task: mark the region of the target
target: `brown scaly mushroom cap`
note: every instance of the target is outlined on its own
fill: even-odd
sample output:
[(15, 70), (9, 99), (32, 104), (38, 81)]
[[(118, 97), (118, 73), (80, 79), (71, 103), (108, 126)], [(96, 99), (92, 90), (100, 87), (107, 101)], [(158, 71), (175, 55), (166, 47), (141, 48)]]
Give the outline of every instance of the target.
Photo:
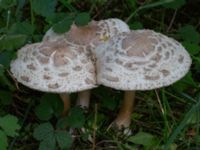
[(113, 19), (109, 19), (98, 21), (92, 21), (87, 25), (82, 27), (78, 27), (74, 24), (72, 25), (70, 30), (67, 32), (63, 34), (58, 34), (56, 33), (51, 29), (48, 30), (43, 39), (43, 41), (57, 41), (61, 39), (66, 39), (66, 42), (67, 40), (69, 44), (76, 45), (81, 45), (88, 46), (89, 49), (91, 49), (91, 47), (95, 47), (99, 44), (106, 41), (107, 40), (111, 37), (119, 33), (124, 32), (128, 32), (130, 31), (128, 25), (119, 19), (111, 18)]
[(84, 52), (84, 48), (80, 46), (78, 47), (69, 45), (63, 40), (53, 42), (48, 42), (38, 43), (27, 45), (21, 48), (18, 52), (17, 58), (11, 62), (11, 71), (18, 81), (25, 85), (29, 87), (40, 91), (60, 93), (67, 92), (75, 92), (83, 90), (88, 89), (94, 88), (96, 83), (95, 70), (94, 66), (90, 60), (90, 55)]
[(188, 53), (185, 49), (180, 43), (175, 40), (164, 35), (150, 30), (138, 30), (128, 33), (123, 33), (118, 35), (114, 37), (105, 44), (100, 45), (97, 49), (97, 83), (117, 89), (126, 90), (148, 90), (158, 88), (169, 85), (175, 82), (184, 76), (188, 71), (190, 67), (191, 63), (191, 59)]

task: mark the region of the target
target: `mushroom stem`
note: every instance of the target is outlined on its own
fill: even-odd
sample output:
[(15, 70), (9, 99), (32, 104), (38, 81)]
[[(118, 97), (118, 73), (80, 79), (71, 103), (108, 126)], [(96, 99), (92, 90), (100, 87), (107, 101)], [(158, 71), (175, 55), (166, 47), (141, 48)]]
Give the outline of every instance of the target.
[(78, 98), (76, 104), (76, 105), (81, 107), (82, 108), (88, 109), (89, 108), (90, 96), (90, 90), (84, 90), (86, 91), (82, 91), (78, 93)]
[(114, 122), (119, 129), (124, 128), (122, 127), (127, 128), (130, 126), (131, 120), (131, 115), (133, 110), (135, 98), (135, 91), (125, 91), (124, 98), (122, 104), (122, 105), (117, 116), (117, 117)]
[(64, 109), (63, 110), (62, 115), (66, 115), (70, 108), (70, 103), (71, 105), (70, 101), (70, 97), (68, 93), (63, 93), (61, 94), (60, 95), (60, 96), (62, 100), (64, 105)]

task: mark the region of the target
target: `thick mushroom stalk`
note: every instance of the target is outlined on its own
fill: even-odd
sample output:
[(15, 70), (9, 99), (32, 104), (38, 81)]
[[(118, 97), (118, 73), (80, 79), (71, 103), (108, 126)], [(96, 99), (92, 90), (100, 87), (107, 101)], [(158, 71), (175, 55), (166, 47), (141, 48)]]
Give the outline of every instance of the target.
[(64, 108), (62, 114), (62, 115), (66, 115), (68, 112), (70, 108), (70, 104), (71, 106), (70, 101), (70, 97), (68, 93), (62, 93), (61, 95), (60, 93), (61, 100), (62, 98)]
[(131, 120), (131, 115), (133, 110), (135, 99), (135, 92), (133, 91), (125, 91), (124, 95), (124, 99), (123, 99), (121, 108), (120, 109), (116, 119), (115, 119), (114, 123), (117, 127), (118, 129), (127, 128), (130, 126)]
[(86, 91), (82, 91), (78, 93), (78, 97), (77, 100), (76, 105), (82, 107), (80, 108), (88, 109), (89, 108), (90, 96), (90, 90), (84, 90)]

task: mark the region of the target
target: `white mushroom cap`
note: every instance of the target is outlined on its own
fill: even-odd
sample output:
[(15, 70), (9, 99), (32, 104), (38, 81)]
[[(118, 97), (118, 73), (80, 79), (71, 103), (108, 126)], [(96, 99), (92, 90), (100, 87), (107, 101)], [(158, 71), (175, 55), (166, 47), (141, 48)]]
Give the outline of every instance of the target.
[(45, 35), (43, 39), (43, 41), (57, 41), (61, 39), (65, 39), (70, 43), (74, 45), (94, 46), (98, 45), (100, 43), (104, 42), (110, 38), (108, 37), (111, 37), (119, 33), (124, 32), (129, 32), (130, 30), (127, 24), (119, 19), (111, 18), (113, 19), (109, 19), (98, 21), (92, 21), (87, 25), (82, 27), (78, 27), (74, 24), (72, 25), (70, 30), (69, 31), (62, 34), (58, 34), (53, 31), (52, 28), (49, 29)]
[(82, 27), (78, 27), (74, 24), (73, 23), (69, 31), (64, 33), (55, 33), (51, 27), (46, 33), (43, 38), (43, 41), (57, 41), (62, 39), (66, 39), (69, 43), (73, 44), (74, 43), (78, 45), (85, 45), (91, 42), (91, 41), (94, 37), (97, 29), (97, 23), (96, 21), (92, 21), (87, 25)]
[(116, 36), (109, 40), (106, 45), (100, 45), (97, 49), (97, 51), (104, 51), (97, 55), (97, 82), (100, 84), (117, 89), (126, 90), (148, 90), (158, 88), (169, 85), (175, 82), (184, 76), (188, 71), (190, 67), (191, 63), (191, 59), (188, 53), (182, 45), (173, 39), (166, 36), (162, 34), (149, 30), (137, 30), (129, 33), (123, 33)]
[(85, 51), (83, 47), (75, 47), (69, 46), (64, 40), (57, 42), (46, 42), (27, 45), (22, 48), (18, 51), (17, 59), (13, 60), (11, 63), (11, 71), (16, 79), (23, 84), (29, 87), (40, 91), (60, 93), (67, 92), (75, 92), (83, 90), (88, 89), (94, 88), (96, 83), (95, 70), (94, 66), (91, 61), (89, 54), (84, 52)]

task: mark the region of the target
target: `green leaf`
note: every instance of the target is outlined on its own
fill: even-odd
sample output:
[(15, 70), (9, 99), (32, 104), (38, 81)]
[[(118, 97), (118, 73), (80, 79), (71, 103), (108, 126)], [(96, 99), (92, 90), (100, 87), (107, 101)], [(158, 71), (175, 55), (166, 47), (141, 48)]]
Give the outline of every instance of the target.
[(198, 124), (199, 122), (199, 118), (200, 110), (197, 110), (195, 114), (194, 112), (190, 117), (190, 119), (188, 119), (186, 123), (189, 125), (194, 124)]
[(185, 81), (185, 84), (189, 85), (187, 86), (191, 86), (191, 85), (195, 87), (196, 85), (197, 87), (197, 84), (194, 80), (192, 76), (192, 72), (190, 70), (182, 80), (184, 83)]
[(178, 30), (178, 34), (184, 41), (189, 42), (196, 44), (198, 44), (200, 41), (200, 35), (197, 31), (194, 26), (190, 25), (186, 25), (182, 27)]
[(39, 15), (46, 17), (52, 15), (54, 13), (57, 1), (55, 0), (33, 0), (32, 6), (34, 11)]
[(3, 50), (13, 50), (18, 48), (25, 44), (27, 37), (26, 35), (22, 35), (18, 34), (20, 35), (11, 35), (5, 36), (5, 37), (0, 39), (0, 48), (1, 46), (0, 52)]
[(89, 13), (84, 12), (82, 13), (76, 14), (78, 15), (74, 18), (76, 19), (74, 20), (76, 25), (79, 26), (83, 26), (88, 24), (88, 21), (89, 23), (91, 19)]
[(55, 135), (56, 137), (56, 141), (57, 141), (60, 148), (62, 149), (66, 149), (70, 147), (72, 143), (72, 138), (70, 134), (66, 131), (56, 131)]
[(140, 22), (134, 21), (136, 22), (134, 22), (129, 25), (130, 27), (130, 29), (134, 30), (139, 29), (143, 29), (144, 28), (142, 23)]
[(13, 137), (17, 135), (18, 135), (17, 131), (15, 131), (20, 129), (20, 124), (19, 126), (17, 117), (11, 115), (7, 115), (3, 117), (0, 117), (0, 126), (6, 134), (7, 135)]
[[(59, 0), (62, 6), (66, 7), (70, 12), (77, 12), (76, 8), (72, 6), (71, 2), (72, 4), (72, 0)], [(75, 1), (78, 3), (82, 1), (80, 0)]]
[(1, 104), (5, 105), (9, 105), (12, 101), (13, 95), (12, 96), (12, 92), (8, 91), (5, 91), (1, 90), (0, 92), (0, 96)]
[(188, 50), (190, 54), (195, 55), (199, 53), (200, 53), (200, 45), (187, 42), (184, 42), (182, 43), (184, 47)]
[(68, 125), (67, 122), (68, 122), (67, 118), (68, 120), (67, 116), (60, 118), (57, 122), (56, 127), (61, 129), (65, 129)]
[(15, 6), (17, 4), (16, 0), (0, 0), (0, 8), (6, 9), (10, 9), (8, 8)]
[(152, 135), (148, 133), (144, 132), (140, 132), (136, 134), (137, 135), (131, 136), (129, 139), (128, 137), (128, 141), (133, 143), (135, 144), (139, 144), (149, 148), (153, 146), (156, 146), (158, 144), (158, 140)]
[(60, 98), (59, 95), (55, 94), (45, 94), (47, 95), (43, 98), (47, 99), (45, 100), (49, 102), (53, 110), (54, 115), (57, 117), (59, 117), (63, 111), (64, 107), (63, 102)]
[(44, 140), (40, 142), (39, 149), (40, 150), (56, 150), (56, 142), (54, 134), (51, 134), (47, 136)]
[(34, 133), (33, 134), (34, 138), (40, 141), (44, 140), (45, 139), (50, 136), (53, 136), (54, 132), (53, 126), (48, 122), (49, 123), (44, 123), (39, 125), (39, 126), (34, 129)]
[(196, 135), (195, 138), (195, 142), (200, 143), (200, 135)]
[(19, 8), (23, 8), (26, 2), (26, 0), (17, 0), (17, 5)]
[(6, 134), (1, 130), (0, 131), (0, 146), (1, 150), (7, 150), (8, 143)]
[(172, 85), (172, 86), (175, 90), (179, 92), (183, 92), (185, 90), (189, 88), (191, 88), (191, 86), (195, 86), (193, 87), (197, 86), (197, 83), (193, 80), (192, 73), (190, 72), (188, 73), (187, 74), (184, 78), (183, 78), (177, 82)]
[(136, 9), (137, 5), (137, 1), (129, 0), (127, 0), (129, 6), (132, 7), (132, 10)]
[(51, 103), (49, 103), (46, 101), (41, 101), (41, 103), (36, 107), (35, 112), (37, 116), (40, 120), (45, 120), (43, 121), (48, 120), (52, 117), (53, 113), (53, 110), (50, 104)]
[(55, 13), (50, 16), (46, 17), (46, 21), (50, 24), (54, 24), (58, 23), (58, 22), (63, 20), (65, 17), (69, 15), (70, 14), (59, 12), (61, 13)]
[(40, 143), (39, 150), (55, 150), (56, 147), (55, 134), (53, 126), (48, 122), (46, 123), (40, 124), (39, 126), (34, 129), (33, 137), (39, 141), (41, 141)]
[(3, 76), (5, 71), (4, 67), (1, 65), (0, 66), (0, 76)]
[(53, 30), (57, 33), (63, 33), (69, 31), (70, 28), (73, 22), (73, 17), (72, 16), (68, 16), (64, 18), (64, 19), (53, 25)]
[(67, 117), (67, 124), (71, 127), (75, 128), (79, 128), (83, 127), (84, 123), (85, 123), (85, 119), (83, 109), (79, 107), (75, 107), (71, 109)]
[(67, 126), (70, 127), (75, 128), (79, 128), (83, 127), (83, 126), (85, 122), (85, 118), (84, 113), (82, 108), (78, 107), (73, 107), (75, 108), (71, 108), (69, 113), (68, 116), (61, 118), (57, 123), (57, 127), (60, 128), (66, 128)]
[(102, 98), (102, 103), (103, 107), (108, 108), (106, 109), (112, 110), (116, 109), (116, 108), (118, 104), (116, 100), (112, 97), (109, 95), (105, 96)]
[(200, 72), (200, 68), (199, 70), (200, 66), (200, 58), (199, 57), (195, 57), (194, 63), (195, 67), (195, 69), (199, 74)]
[(186, 0), (174, 0), (171, 2), (163, 5), (167, 8), (178, 9), (182, 7), (182, 6), (186, 4)]
[(139, 120), (144, 116), (140, 113), (138, 113), (134, 112), (133, 114), (132, 112), (131, 119), (131, 120), (136, 121), (134, 120)]
[(34, 31), (35, 27), (28, 22), (17, 22), (19, 23), (14, 23), (9, 30), (9, 32), (7, 33), (12, 34), (21, 34), (24, 35), (22, 34), (27, 35), (32, 35)]
[(0, 62), (0, 82), (2, 86), (8, 86), (11, 91), (13, 91), (15, 88), (11, 82), (9, 80), (5, 74), (5, 69), (1, 64)]
[(41, 103), (36, 107), (35, 112), (37, 116), (40, 120), (47, 120), (51, 119), (51, 118), (54, 114), (56, 117), (60, 116), (61, 112), (62, 114), (63, 107), (63, 103), (58, 95), (54, 94), (44, 94), (44, 96), (40, 99)]
[(9, 68), (11, 60), (16, 56), (15, 52), (13, 51), (5, 51), (1, 53), (0, 54), (0, 65), (1, 63), (4, 67)]

